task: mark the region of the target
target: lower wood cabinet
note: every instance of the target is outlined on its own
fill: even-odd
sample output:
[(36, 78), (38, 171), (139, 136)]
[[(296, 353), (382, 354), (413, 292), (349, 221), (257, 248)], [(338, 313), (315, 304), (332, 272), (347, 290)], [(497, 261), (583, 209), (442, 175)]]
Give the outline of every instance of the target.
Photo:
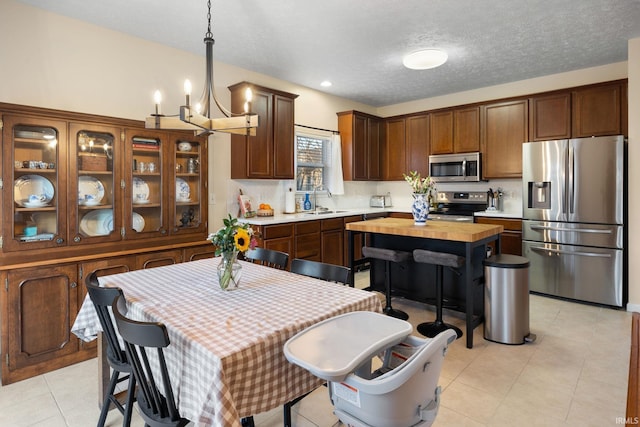
[(72, 262), (42, 263), (35, 266), (11, 268), (4, 266), (0, 273), (0, 278), (4, 284), (4, 292), (0, 292), (0, 320), (1, 382), (5, 385), (73, 364), (96, 356), (96, 341), (85, 343), (71, 333), (71, 328), (86, 296), (85, 279), (94, 272), (101, 276), (197, 259), (213, 254), (213, 246), (209, 242), (201, 245), (187, 245), (181, 248), (111, 256)]
[[(504, 231), (501, 235), (501, 253), (517, 255), (522, 255), (522, 221), (518, 219), (501, 218), (475, 217), (475, 222), (479, 223), (497, 225), (501, 225), (504, 227)], [(495, 253), (495, 245), (493, 242), (488, 245), (492, 248), (492, 253)]]
[(320, 243), (321, 233), (320, 235), (321, 225), (321, 220), (313, 220), (294, 223), (294, 252), (292, 257), (290, 253), (290, 259), (298, 258), (321, 262), (322, 258)]
[(338, 265), (342, 265), (344, 257), (344, 222), (343, 218), (333, 218), (331, 219), (326, 219), (321, 221), (321, 240), (320, 244), (321, 250), (321, 262)]

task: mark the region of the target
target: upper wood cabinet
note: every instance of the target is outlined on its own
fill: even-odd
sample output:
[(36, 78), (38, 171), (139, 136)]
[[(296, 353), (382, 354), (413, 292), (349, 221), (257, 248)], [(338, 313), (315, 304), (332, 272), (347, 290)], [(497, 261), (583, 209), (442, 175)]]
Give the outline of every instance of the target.
[(480, 111), (478, 106), (464, 107), (433, 112), (429, 112), (431, 125), (430, 130), (430, 143), (431, 147), (430, 154), (445, 154), (471, 152), (477, 152), (480, 148)]
[(568, 91), (563, 93), (549, 94), (531, 97), (529, 100), (529, 112), (531, 120), (529, 128), (529, 141), (539, 141), (559, 139), (566, 139), (571, 137), (571, 95)]
[(343, 176), (344, 180), (381, 180), (381, 118), (356, 111), (347, 111), (338, 113), (338, 129), (341, 136), (342, 154)]
[(622, 104), (622, 82), (590, 86), (576, 89), (572, 93), (572, 137), (585, 137), (622, 134), (622, 128), (621, 112)]
[(423, 176), (428, 175), (429, 137), (429, 114), (425, 114), (409, 116), (405, 120), (406, 139), (405, 144), (406, 154), (406, 165), (405, 174), (409, 171), (418, 171)]
[(507, 178), (519, 178), (522, 174), (522, 144), (528, 140), (528, 100), (515, 100), (482, 105), (481, 116), (483, 167), (482, 175), (484, 179)]
[(231, 94), (231, 108), (233, 112), (240, 112), (244, 110), (244, 96), (246, 88), (250, 87), (253, 92), (253, 100), (251, 104), (251, 110), (259, 116), (256, 136), (231, 135), (231, 179), (238, 179), (252, 178), (257, 179), (291, 179), (295, 178), (294, 161), (295, 146), (294, 135), (294, 101), (297, 95), (263, 87), (246, 82), (242, 82), (229, 87)]
[(383, 176), (384, 180), (403, 180), (403, 173), (407, 173), (406, 166), (406, 158), (407, 154), (405, 140), (406, 136), (405, 123), (405, 118), (387, 119), (384, 126), (385, 132), (383, 154), (384, 161), (383, 166)]
[(480, 150), (480, 106), (471, 106), (467, 107), (454, 109), (454, 153), (476, 152)]

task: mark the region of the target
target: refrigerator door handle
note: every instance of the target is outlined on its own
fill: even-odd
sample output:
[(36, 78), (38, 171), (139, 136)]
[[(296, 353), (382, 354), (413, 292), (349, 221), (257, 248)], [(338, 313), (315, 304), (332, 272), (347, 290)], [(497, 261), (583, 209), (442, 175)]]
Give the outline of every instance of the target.
[(575, 189), (574, 164), (574, 160), (575, 156), (573, 144), (569, 140), (568, 148), (567, 171), (567, 189), (568, 208), (564, 211), (570, 214), (574, 214)]
[(612, 234), (612, 230), (608, 229), (607, 230), (599, 229), (580, 229), (559, 227), (541, 226), (532, 225), (529, 229), (536, 231), (551, 231), (570, 232), (585, 233), (608, 234)]
[(544, 252), (557, 254), (562, 255), (570, 255), (587, 256), (592, 257), (611, 258), (610, 254), (597, 253), (578, 251), (567, 251), (547, 248), (531, 247), (531, 250), (537, 252)]

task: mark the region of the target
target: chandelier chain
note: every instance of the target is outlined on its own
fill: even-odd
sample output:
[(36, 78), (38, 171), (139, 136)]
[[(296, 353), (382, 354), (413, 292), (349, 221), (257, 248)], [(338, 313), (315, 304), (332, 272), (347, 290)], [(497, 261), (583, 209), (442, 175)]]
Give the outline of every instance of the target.
[(211, 2), (212, 1), (208, 0), (207, 4), (208, 10), (207, 16), (208, 24), (207, 31), (205, 35), (205, 38), (212, 38), (213, 36), (211, 30)]

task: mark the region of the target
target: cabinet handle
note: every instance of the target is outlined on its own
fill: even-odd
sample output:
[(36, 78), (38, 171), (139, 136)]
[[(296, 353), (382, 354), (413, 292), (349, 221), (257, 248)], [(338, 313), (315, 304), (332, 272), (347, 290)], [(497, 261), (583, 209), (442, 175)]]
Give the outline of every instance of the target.
[(77, 283), (76, 282), (72, 282), (70, 286), (72, 287), (70, 288), (75, 288), (77, 287)]
[(60, 237), (56, 239), (56, 243), (59, 244), (60, 244), (64, 243), (64, 239)]
[(73, 240), (74, 240), (75, 243), (79, 243), (81, 241), (81, 237), (79, 236), (75, 236)]

